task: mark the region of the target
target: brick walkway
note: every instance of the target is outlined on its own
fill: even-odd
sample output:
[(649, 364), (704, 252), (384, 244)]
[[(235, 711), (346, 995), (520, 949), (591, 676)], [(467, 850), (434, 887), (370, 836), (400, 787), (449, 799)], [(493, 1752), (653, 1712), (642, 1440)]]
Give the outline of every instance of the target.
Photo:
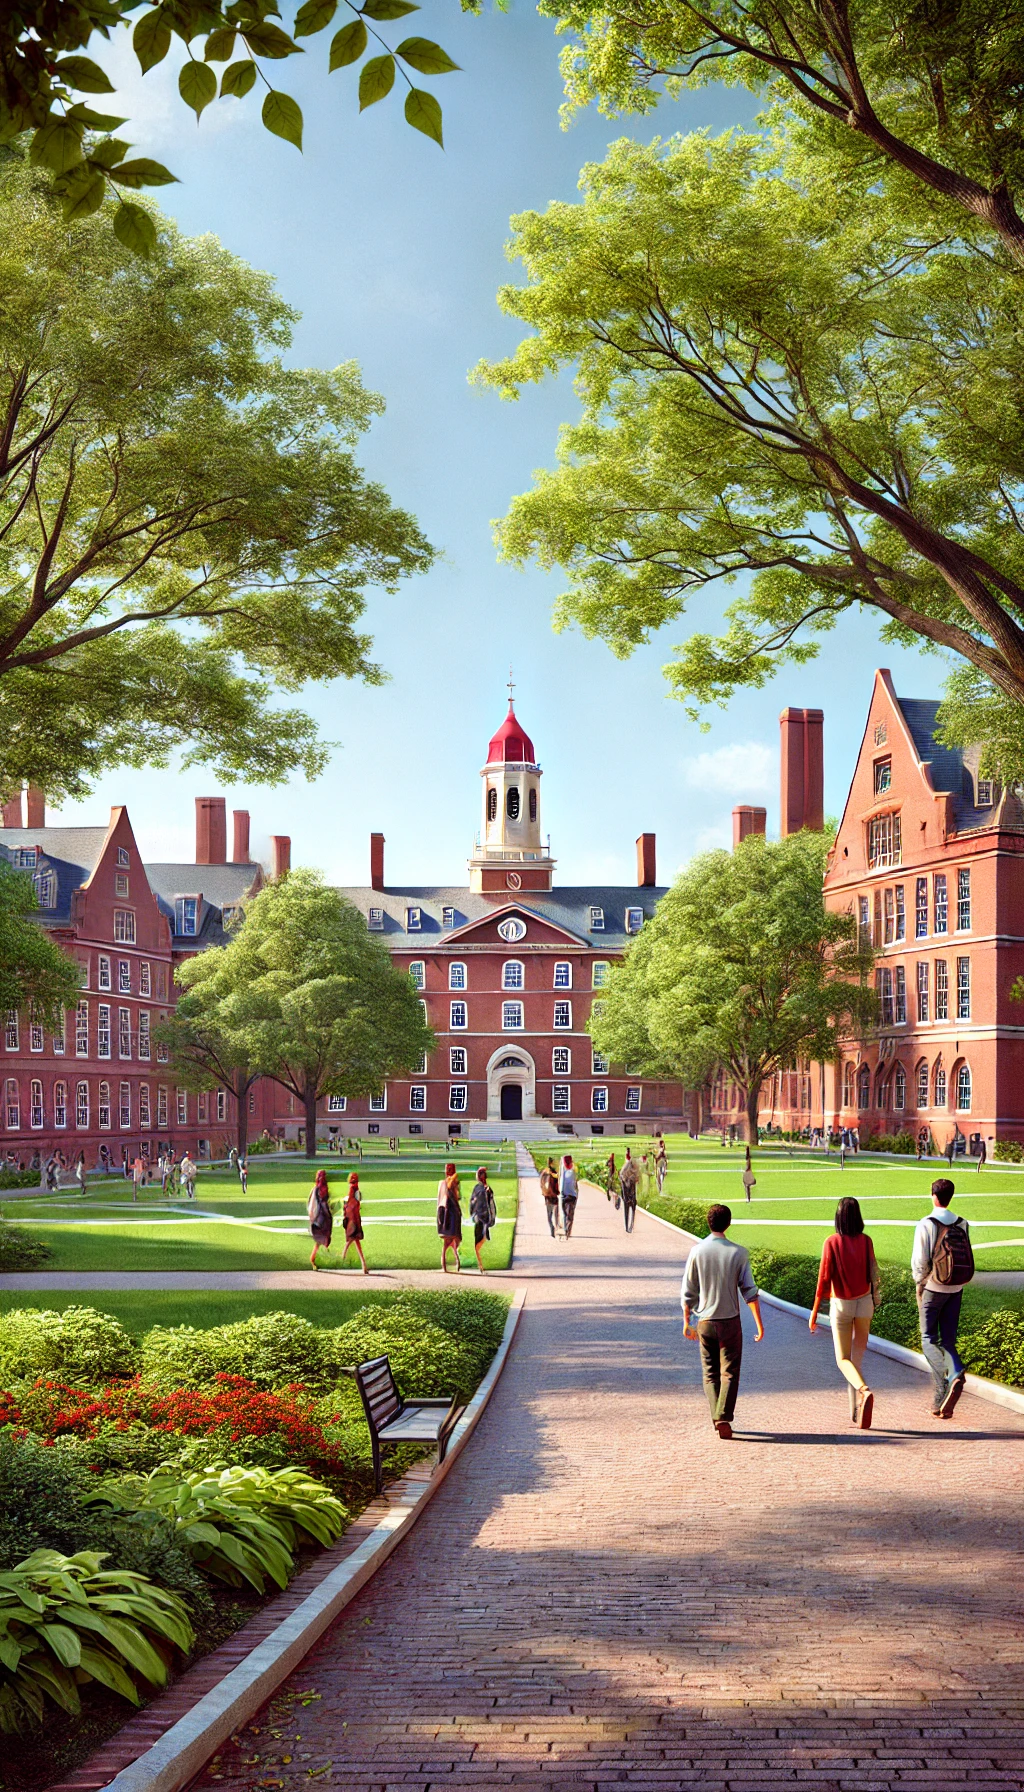
[(531, 1290), (511, 1358), (472, 1444), (413, 1532), (277, 1697), (197, 1784), (383, 1792), (478, 1788), (693, 1788), (749, 1792), (796, 1783), (827, 1792), (881, 1788), (1024, 1788), (1024, 1637), (1019, 1612), (1023, 1419), (966, 1396), (952, 1424), (930, 1419), (927, 1378), (879, 1357), (868, 1359), (876, 1398), (874, 1431), (853, 1432), (827, 1335), (811, 1340), (800, 1320), (767, 1309), (765, 1344), (747, 1349), (735, 1441), (721, 1444), (710, 1427), (694, 1347), (683, 1343), (677, 1302), (683, 1243), (641, 1212), (633, 1239), (601, 1197), (583, 1197), (571, 1242), (550, 1241), (535, 1183), (526, 1189), (515, 1266)]

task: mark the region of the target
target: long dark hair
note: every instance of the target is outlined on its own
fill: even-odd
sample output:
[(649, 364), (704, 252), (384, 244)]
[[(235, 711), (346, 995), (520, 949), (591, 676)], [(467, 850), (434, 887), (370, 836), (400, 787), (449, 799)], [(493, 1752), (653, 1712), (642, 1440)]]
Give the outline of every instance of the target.
[(855, 1197), (844, 1197), (839, 1201), (835, 1215), (835, 1230), (840, 1236), (851, 1237), (862, 1235), (864, 1231), (864, 1223), (859, 1202)]

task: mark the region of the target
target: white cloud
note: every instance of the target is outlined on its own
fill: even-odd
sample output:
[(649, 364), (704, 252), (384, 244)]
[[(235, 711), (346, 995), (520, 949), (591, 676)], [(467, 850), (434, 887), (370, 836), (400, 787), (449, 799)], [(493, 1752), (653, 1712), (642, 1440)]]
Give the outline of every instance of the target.
[(745, 798), (768, 794), (772, 791), (777, 772), (777, 755), (772, 748), (758, 742), (742, 742), (703, 752), (685, 762), (683, 769), (684, 781), (688, 787), (705, 792), (715, 792)]

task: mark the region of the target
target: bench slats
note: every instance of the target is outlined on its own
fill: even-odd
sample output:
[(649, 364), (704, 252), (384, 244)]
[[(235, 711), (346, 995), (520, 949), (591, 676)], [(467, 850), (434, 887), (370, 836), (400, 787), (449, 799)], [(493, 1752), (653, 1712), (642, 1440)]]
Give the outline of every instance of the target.
[(454, 1398), (451, 1402), (430, 1399), (406, 1404), (399, 1394), (387, 1355), (356, 1366), (354, 1371), (370, 1433), (376, 1489), (379, 1495), (382, 1485), (381, 1443), (431, 1441), (437, 1444), (439, 1462), (443, 1460), (450, 1434), (462, 1409)]

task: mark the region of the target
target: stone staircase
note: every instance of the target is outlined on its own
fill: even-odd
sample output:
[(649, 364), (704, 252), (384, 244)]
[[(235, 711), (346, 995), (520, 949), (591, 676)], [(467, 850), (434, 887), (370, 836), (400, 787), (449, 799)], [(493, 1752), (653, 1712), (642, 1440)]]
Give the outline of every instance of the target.
[(558, 1138), (562, 1136), (570, 1138), (574, 1135), (561, 1135), (550, 1121), (539, 1119), (512, 1121), (503, 1120), (487, 1121), (474, 1120), (470, 1122), (468, 1137), (474, 1141), (502, 1142), (506, 1140), (524, 1142)]

